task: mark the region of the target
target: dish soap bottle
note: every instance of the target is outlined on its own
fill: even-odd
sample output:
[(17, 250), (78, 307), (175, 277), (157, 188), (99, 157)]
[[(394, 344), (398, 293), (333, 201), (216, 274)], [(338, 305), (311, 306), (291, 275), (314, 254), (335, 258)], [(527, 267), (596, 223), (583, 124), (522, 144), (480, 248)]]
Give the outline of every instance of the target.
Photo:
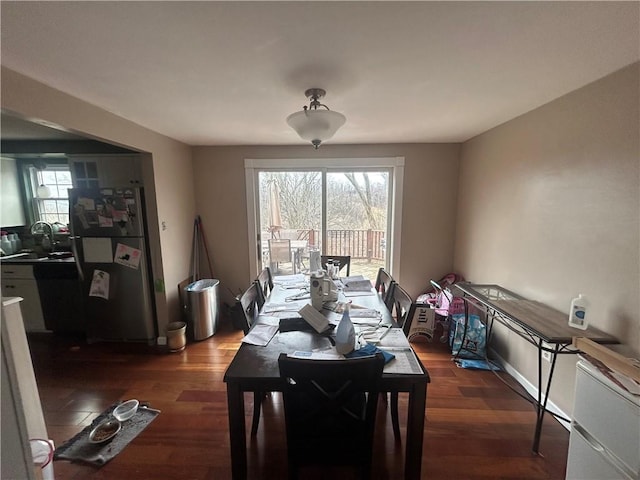
[(355, 331), (354, 326), (350, 318), (350, 302), (345, 304), (342, 318), (338, 325), (335, 340), (337, 353), (344, 355), (353, 351), (355, 346)]
[(21, 249), (21, 243), (17, 234), (13, 233), (9, 233), (11, 234), (8, 234), (8, 238), (12, 245), (13, 252), (15, 253), (19, 253)]
[(49, 252), (51, 249), (51, 241), (48, 234), (44, 234), (41, 243), (42, 248), (45, 252)]
[(2, 235), (0, 241), (0, 245), (4, 253), (4, 254), (9, 255), (13, 253), (12, 243), (9, 240), (7, 235)]
[(582, 294), (578, 294), (580, 295), (572, 300), (569, 315), (569, 326), (584, 330), (586, 330), (588, 326), (586, 315), (587, 300)]

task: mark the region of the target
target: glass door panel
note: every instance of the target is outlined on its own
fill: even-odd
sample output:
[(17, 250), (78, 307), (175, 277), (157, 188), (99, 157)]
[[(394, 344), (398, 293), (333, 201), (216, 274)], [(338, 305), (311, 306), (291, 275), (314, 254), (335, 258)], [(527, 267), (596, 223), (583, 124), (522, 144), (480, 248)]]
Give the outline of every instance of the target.
[[(350, 275), (362, 275), (366, 278), (375, 279), (379, 268), (387, 265), (386, 253), (387, 235), (389, 220), (389, 171), (366, 171), (327, 172), (326, 188), (327, 192), (326, 225), (325, 247), (323, 253), (327, 255), (347, 255), (351, 256)], [(341, 275), (345, 274), (347, 270), (342, 270)]]
[(274, 275), (283, 275), (297, 273), (305, 273), (309, 271), (309, 251), (322, 249), (322, 173), (318, 171), (260, 171), (258, 175), (259, 195), (259, 229), (262, 257), (262, 266), (270, 266)]

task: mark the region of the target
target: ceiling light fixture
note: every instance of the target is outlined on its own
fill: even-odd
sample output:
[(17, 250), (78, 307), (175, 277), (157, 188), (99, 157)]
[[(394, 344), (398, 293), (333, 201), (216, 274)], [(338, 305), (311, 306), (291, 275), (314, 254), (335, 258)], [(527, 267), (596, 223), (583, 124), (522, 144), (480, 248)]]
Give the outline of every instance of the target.
[(37, 192), (36, 194), (38, 198), (45, 199), (50, 197), (51, 195), (51, 188), (43, 184), (42, 184), (37, 187)]
[[(305, 91), (305, 95), (310, 101), (309, 107), (304, 106), (302, 111), (299, 111), (288, 116), (286, 120), (289, 125), (296, 131), (301, 138), (309, 141), (313, 144), (314, 148), (318, 149), (321, 143), (333, 137), (337, 130), (344, 124), (346, 120), (345, 116), (337, 112), (331, 110), (319, 101), (326, 95), (326, 91), (319, 88), (312, 88)], [(318, 107), (324, 107), (324, 109), (318, 109)]]
[(44, 184), (43, 177), (43, 171), (46, 170), (47, 165), (45, 161), (41, 160), (34, 160), (34, 166), (38, 172), (36, 174), (40, 184), (36, 190), (36, 194), (37, 198), (45, 199), (51, 197), (51, 188)]

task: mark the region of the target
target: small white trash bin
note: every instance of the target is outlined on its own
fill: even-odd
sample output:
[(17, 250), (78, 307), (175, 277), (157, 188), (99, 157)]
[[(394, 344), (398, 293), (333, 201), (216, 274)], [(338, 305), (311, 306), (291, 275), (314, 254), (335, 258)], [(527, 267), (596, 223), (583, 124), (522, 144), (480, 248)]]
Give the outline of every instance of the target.
[(177, 352), (181, 351), (185, 348), (186, 344), (186, 322), (170, 322), (167, 327), (167, 341), (170, 352)]

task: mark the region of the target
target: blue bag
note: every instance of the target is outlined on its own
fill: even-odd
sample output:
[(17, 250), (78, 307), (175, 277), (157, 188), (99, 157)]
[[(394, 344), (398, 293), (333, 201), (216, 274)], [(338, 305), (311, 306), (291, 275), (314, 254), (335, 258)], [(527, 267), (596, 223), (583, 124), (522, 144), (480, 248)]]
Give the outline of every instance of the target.
[(455, 314), (451, 316), (451, 327), (449, 333), (449, 341), (452, 352), (456, 357), (465, 358), (485, 358), (486, 354), (486, 328), (485, 324), (481, 322), (479, 315), (475, 314), (470, 314), (468, 324), (465, 332), (466, 315), (462, 314)]

